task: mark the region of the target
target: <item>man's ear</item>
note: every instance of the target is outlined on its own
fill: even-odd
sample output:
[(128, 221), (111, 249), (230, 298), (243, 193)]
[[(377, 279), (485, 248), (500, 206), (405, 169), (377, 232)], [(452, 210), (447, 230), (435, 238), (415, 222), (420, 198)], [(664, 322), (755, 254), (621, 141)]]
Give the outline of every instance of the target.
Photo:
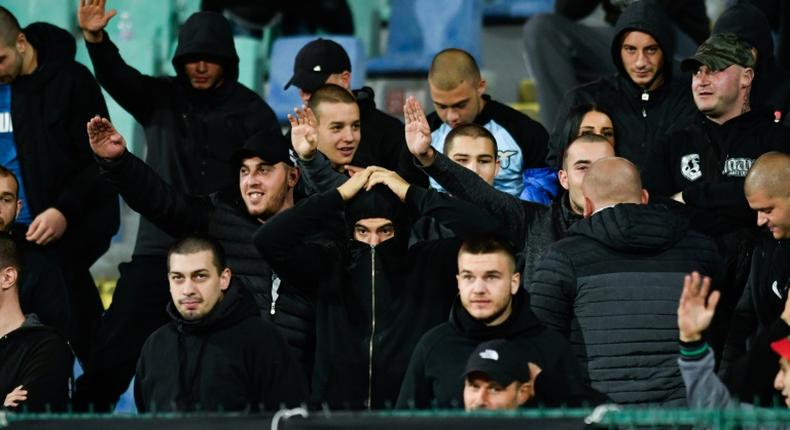
[(533, 382), (525, 382), (520, 385), (517, 392), (517, 398), (516, 396), (518, 406), (524, 405), (526, 403), (534, 396), (534, 387)]
[(641, 203), (644, 204), (648, 204), (649, 200), (649, 194), (647, 190), (646, 189), (642, 189), (641, 196)]
[(24, 33), (20, 32), (17, 37), (15, 42), (16, 48), (16, 50), (20, 52), (20, 53), (24, 53), (26, 50), (28, 46), (28, 42)]
[(298, 182), (301, 174), (300, 170), (298, 166), (289, 167), (287, 175), (287, 184), (289, 189), (294, 188)]
[(741, 87), (744, 88), (751, 86), (753, 82), (754, 76), (754, 70), (751, 68), (745, 68), (743, 74), (742, 72), (741, 81)]
[(350, 90), (351, 90), (351, 85), (352, 75), (350, 71), (343, 71), (340, 75), (341, 82), (342, 82), (344, 87)]
[(511, 280), (511, 294), (514, 295), (518, 292), (519, 289), (521, 284), (520, 279), (521, 281), (520, 272), (517, 271), (512, 275)]
[(17, 285), (18, 276), (18, 272), (16, 268), (12, 266), (8, 266), (0, 270), (0, 289), (5, 290), (9, 289)]
[(588, 218), (593, 214), (594, 210), (594, 206), (592, 201), (586, 196), (584, 196), (584, 211), (583, 216), (584, 218)]
[(568, 180), (568, 175), (566, 171), (562, 169), (560, 169), (557, 174), (560, 185), (567, 191), (569, 189)]
[(220, 274), (220, 287), (221, 291), (226, 291), (229, 286), (230, 281), (232, 276), (231, 270), (229, 268), (225, 268)]
[(484, 95), (486, 91), (486, 84), (487, 86), (486, 80), (481, 78), (477, 88), (476, 90), (478, 95), (478, 97), (482, 97), (483, 93)]

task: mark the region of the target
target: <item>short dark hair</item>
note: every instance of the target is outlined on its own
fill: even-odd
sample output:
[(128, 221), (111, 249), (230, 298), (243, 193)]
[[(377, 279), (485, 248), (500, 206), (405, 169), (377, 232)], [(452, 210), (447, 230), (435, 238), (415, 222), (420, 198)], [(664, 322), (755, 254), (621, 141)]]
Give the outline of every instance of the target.
[(217, 273), (221, 273), (227, 266), (225, 252), (220, 242), (215, 238), (205, 234), (199, 233), (195, 233), (184, 237), (176, 242), (169, 248), (167, 256), (168, 270), (170, 269), (170, 257), (174, 254), (192, 254), (203, 251), (210, 251), (212, 254), (212, 260), (217, 270)]
[(22, 268), (21, 259), (18, 251), (18, 247), (9, 234), (0, 234), (0, 270), (9, 267), (14, 267), (19, 272)]
[(502, 253), (506, 255), (511, 264), (511, 267), (515, 273), (516, 261), (515, 253), (509, 243), (494, 236), (473, 236), (464, 239), (458, 253), (459, 256), (464, 253), (476, 255), (498, 253)]
[(434, 56), (429, 70), (429, 74), (428, 78), (430, 83), (442, 91), (448, 91), (452, 90), (465, 81), (473, 86), (478, 85), (482, 78), (479, 68), (475, 59), (469, 52), (456, 48), (449, 48), (443, 50)]
[(356, 99), (349, 90), (341, 86), (334, 84), (324, 84), (311, 94), (309, 105), (311, 109), (315, 110), (320, 104), (325, 102), (336, 103), (356, 104)]
[(0, 166), (0, 177), (11, 177), (16, 185), (17, 191), (16, 189), (17, 198), (19, 198), (19, 182), (17, 177), (15, 173), (9, 169), (1, 165)]
[(0, 39), (7, 47), (13, 46), (18, 36), (21, 32), (21, 28), (17, 19), (9, 10), (4, 7), (0, 6)]
[(590, 112), (599, 112), (607, 116), (612, 122), (615, 134), (615, 142), (617, 141), (616, 134), (618, 130), (614, 122), (612, 115), (604, 108), (597, 104), (587, 103), (572, 106), (569, 110), (561, 127), (559, 135), (561, 139), (560, 143), (563, 149), (563, 153), (567, 148), (579, 135), (582, 122), (585, 115)]
[(452, 148), (455, 139), (462, 136), (474, 138), (484, 138), (489, 140), (493, 147), (494, 157), (497, 157), (498, 151), (496, 140), (491, 132), (482, 126), (474, 123), (469, 123), (467, 124), (462, 124), (452, 129), (445, 138), (444, 145), (444, 153), (449, 154)]
[(566, 170), (565, 164), (567, 159), (567, 155), (571, 146), (578, 142), (593, 143), (605, 143), (611, 146), (611, 143), (605, 137), (595, 134), (583, 134), (585, 135), (578, 136), (574, 139), (569, 142), (565, 147), (562, 154), (561, 163), (561, 169)]

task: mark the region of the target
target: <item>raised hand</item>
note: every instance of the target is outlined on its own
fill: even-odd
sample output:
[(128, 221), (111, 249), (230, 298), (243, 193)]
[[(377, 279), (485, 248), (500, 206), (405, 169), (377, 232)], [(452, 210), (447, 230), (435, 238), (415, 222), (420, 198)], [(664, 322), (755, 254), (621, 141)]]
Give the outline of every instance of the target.
[(376, 168), (375, 166), (371, 166), (355, 173), (344, 183), (340, 187), (336, 188), (345, 202), (353, 198), (360, 190), (366, 186), (369, 178)]
[(694, 272), (685, 276), (683, 290), (680, 299), (678, 309), (678, 326), (680, 334), (680, 340), (687, 342), (698, 341), (702, 336), (702, 332), (709, 327), (715, 312), (715, 308), (720, 298), (720, 291), (714, 291), (709, 295), (711, 279), (708, 277), (702, 277), (698, 272)]
[(96, 116), (87, 123), (87, 131), (91, 148), (98, 157), (109, 160), (119, 157), (126, 151), (126, 144), (124, 139), (107, 119)]
[(97, 43), (101, 41), (103, 37), (102, 31), (107, 25), (110, 19), (118, 13), (115, 9), (105, 12), (105, 6), (106, 0), (79, 0), (78, 15), (79, 26), (83, 30), (83, 34), (86, 40), (91, 43)]
[(303, 106), (303, 109), (295, 108), (295, 116), (290, 114), (287, 116), (291, 125), (291, 138), (293, 149), (301, 160), (311, 160), (317, 149), (318, 142), (317, 123), (318, 123), (315, 115), (311, 108)]
[(410, 152), (425, 166), (430, 165), (435, 155), (433, 148), (431, 146), (431, 131), (426, 117), (420, 104), (414, 96), (408, 97), (404, 106), (405, 130), (405, 138)]
[(397, 195), (402, 202), (404, 203), (410, 184), (401, 177), (395, 172), (381, 167), (371, 166), (372, 172), (369, 178), (366, 186), (366, 190), (370, 190), (375, 184), (385, 184), (393, 193)]

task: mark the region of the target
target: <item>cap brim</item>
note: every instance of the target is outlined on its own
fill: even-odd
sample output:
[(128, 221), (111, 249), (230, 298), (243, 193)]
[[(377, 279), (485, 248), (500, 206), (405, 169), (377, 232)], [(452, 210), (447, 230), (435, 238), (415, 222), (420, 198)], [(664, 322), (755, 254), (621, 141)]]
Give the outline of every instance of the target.
[(695, 71), (704, 63), (693, 57), (682, 60), (680, 67), (681, 71), (684, 72)]
[(778, 354), (785, 359), (790, 360), (790, 338), (784, 338), (777, 341), (771, 343), (771, 348)]
[(292, 85), (305, 91), (312, 93), (325, 84), (330, 74), (313, 72), (295, 72), (284, 88), (286, 90)]
[(492, 372), (491, 369), (480, 369), (476, 367), (468, 368), (464, 374), (464, 378), (467, 378), (471, 374), (477, 373), (484, 375), (494, 381), (498, 384), (504, 387), (509, 385), (516, 380), (509, 377), (496, 371)]

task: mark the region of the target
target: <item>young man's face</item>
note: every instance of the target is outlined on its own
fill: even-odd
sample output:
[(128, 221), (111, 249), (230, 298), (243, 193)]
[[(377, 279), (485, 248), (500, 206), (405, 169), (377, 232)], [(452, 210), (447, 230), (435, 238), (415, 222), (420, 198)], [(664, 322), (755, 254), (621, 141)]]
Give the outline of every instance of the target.
[(774, 197), (761, 190), (757, 190), (750, 193), (746, 196), (751, 208), (757, 212), (757, 225), (762, 227), (764, 226), (770, 230), (774, 238), (778, 240), (790, 238), (790, 197)]
[(393, 224), (389, 219), (381, 218), (368, 218), (357, 221), (354, 227), (354, 239), (372, 246), (375, 246), (395, 236), (395, 229)]
[(740, 66), (732, 65), (723, 70), (713, 71), (703, 64), (692, 74), (692, 92), (695, 103), (699, 111), (711, 118), (718, 118), (730, 114), (736, 105), (740, 93), (741, 77), (743, 70)]
[(275, 214), (287, 208), (284, 207), (290, 192), (296, 184), (298, 177), (295, 169), (282, 162), (271, 164), (258, 157), (243, 159), (239, 172), (239, 182), (241, 195), (249, 214), (261, 220), (266, 220)]
[(664, 62), (663, 53), (657, 41), (650, 35), (646, 33), (638, 31), (631, 31), (626, 33), (621, 46), (621, 57), (624, 68), (632, 81), (639, 86), (649, 90), (655, 88), (659, 83), (656, 78), (659, 73)]
[(563, 163), (563, 167), (558, 174), (561, 186), (568, 191), (571, 207), (574, 212), (578, 214), (583, 214), (584, 210), (584, 198), (582, 190), (582, 182), (591, 164), (602, 158), (615, 156), (614, 150), (611, 144), (604, 142), (582, 142), (576, 141), (569, 146)]
[(204, 90), (214, 88), (222, 84), (224, 76), (224, 71), (223, 66), (218, 63), (204, 60), (186, 62), (184, 65), (185, 72), (193, 88), (200, 90)]
[(466, 376), (465, 381), (463, 394), (465, 409), (467, 411), (480, 410), (514, 410), (528, 401), (531, 397), (531, 392), (525, 389), (527, 386), (523, 383), (516, 381), (504, 387), (483, 373), (476, 372)]
[(350, 164), (358, 147), (361, 138), (359, 109), (357, 103), (342, 103), (322, 102), (315, 108), (318, 122), (318, 150), (327, 157), (334, 168), (338, 169)]
[(206, 316), (222, 298), (229, 285), (231, 276), (230, 270), (226, 268), (219, 272), (213, 260), (213, 253), (209, 250), (188, 254), (171, 254), (168, 261), (169, 270), (168, 275), (171, 297), (179, 313), (187, 320), (197, 320)]
[(459, 125), (467, 123), (472, 123), (483, 108), (483, 101), (482, 96), (485, 91), (485, 81), (481, 79), (478, 85), (473, 85), (468, 82), (464, 82), (452, 89), (447, 91), (436, 88), (429, 80), (430, 91), (434, 106), (437, 114), (441, 120), (453, 128)]
[(15, 81), (17, 77), (21, 74), (23, 62), (22, 56), (15, 44), (8, 46), (0, 40), (0, 83), (9, 84)]
[(780, 358), (780, 362), (779, 364), (780, 368), (775, 378), (774, 384), (774, 388), (780, 391), (781, 394), (784, 398), (787, 407), (790, 407), (790, 362), (785, 358)]
[(14, 221), (22, 207), (22, 201), (17, 198), (17, 185), (15, 180), (10, 176), (0, 176), (0, 231), (7, 231)]
[(458, 257), (458, 265), (459, 271), (457, 278), (460, 299), (465, 309), (476, 319), (490, 326), (494, 326), (502, 323), (509, 317), (512, 307), (512, 297), (518, 290), (521, 276), (515, 272), (514, 264), (511, 258), (503, 252), (499, 252), (484, 254), (473, 254), (466, 252), (461, 252)]
[(457, 163), (473, 171), (490, 185), (493, 185), (496, 176), (499, 168), (499, 162), (495, 152), (493, 143), (488, 139), (483, 137), (458, 136), (454, 138), (447, 156)]

